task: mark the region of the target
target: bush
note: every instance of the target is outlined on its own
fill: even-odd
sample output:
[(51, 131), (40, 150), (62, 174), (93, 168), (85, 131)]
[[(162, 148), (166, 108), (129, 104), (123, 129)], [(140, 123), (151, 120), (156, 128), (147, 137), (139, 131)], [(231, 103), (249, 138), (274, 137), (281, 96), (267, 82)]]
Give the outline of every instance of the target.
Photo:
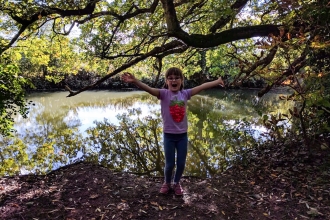
[(24, 89), (23, 89), (25, 85), (34, 86), (30, 82), (22, 77), (18, 76), (19, 70), (17, 66), (4, 64), (0, 64), (0, 135), (9, 136), (13, 130), (13, 126), (14, 118), (13, 118), (17, 113), (21, 114), (25, 118), (28, 113), (28, 109), (27, 104), (24, 98), (25, 94)]

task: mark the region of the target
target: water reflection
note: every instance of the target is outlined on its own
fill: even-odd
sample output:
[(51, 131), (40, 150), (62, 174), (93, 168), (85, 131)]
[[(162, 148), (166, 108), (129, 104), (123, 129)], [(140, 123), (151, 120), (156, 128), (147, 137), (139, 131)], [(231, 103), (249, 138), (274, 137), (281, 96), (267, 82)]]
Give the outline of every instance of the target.
[[(16, 133), (14, 137), (0, 139), (1, 151), (1, 162), (0, 175), (31, 173), (44, 173), (70, 163), (80, 160), (86, 160), (99, 163), (114, 170), (132, 172), (141, 174), (162, 175), (163, 171), (164, 158), (162, 148), (162, 127), (158, 101), (157, 99), (143, 92), (96, 92), (90, 91), (71, 98), (65, 98), (66, 93), (44, 93), (34, 94), (29, 97), (36, 105), (31, 109), (28, 119), (18, 117), (15, 122)], [(233, 92), (214, 91), (203, 92), (200, 96), (194, 96), (188, 104), (189, 136), (189, 149), (186, 169), (184, 175), (210, 176), (225, 169), (230, 163), (234, 157), (241, 157), (244, 150), (255, 146), (264, 128), (259, 116), (260, 111), (270, 110), (281, 112), (286, 112), (290, 103), (278, 102), (276, 94), (271, 94), (255, 103), (254, 97), (257, 93), (253, 91)]]

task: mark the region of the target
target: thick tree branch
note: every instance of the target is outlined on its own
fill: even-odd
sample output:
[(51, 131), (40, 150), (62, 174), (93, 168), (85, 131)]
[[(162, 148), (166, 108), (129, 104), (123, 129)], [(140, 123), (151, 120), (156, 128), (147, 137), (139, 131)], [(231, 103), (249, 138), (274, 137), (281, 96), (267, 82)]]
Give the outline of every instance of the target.
[(199, 48), (210, 48), (218, 46), (227, 43), (239, 40), (252, 38), (253, 37), (258, 37), (267, 36), (273, 33), (275, 36), (279, 35), (279, 25), (260, 25), (256, 26), (242, 27), (230, 29), (219, 33), (206, 35), (194, 34), (189, 35), (189, 34), (180, 29), (174, 32), (169, 32), (169, 36), (175, 37), (181, 40), (189, 46)]
[(231, 29), (218, 33), (205, 35), (197, 34), (189, 34), (182, 29), (178, 20), (173, 2), (173, 0), (161, 0), (165, 12), (165, 16), (167, 24), (168, 34), (170, 37), (174, 37), (184, 42), (188, 46), (199, 48), (209, 48), (219, 46), (219, 45), (238, 40), (251, 38), (254, 37), (268, 36), (272, 34), (277, 37), (280, 33), (279, 29), (280, 25), (270, 25), (272, 24), (264, 25), (260, 25), (245, 27), (240, 27)]
[(221, 20), (220, 18), (210, 29), (210, 32), (213, 33), (214, 33), (219, 29), (223, 27), (233, 18), (240, 12), (243, 7), (247, 4), (248, 0), (237, 0), (230, 8), (232, 9), (233, 13), (231, 16), (224, 16), (226, 17), (221, 16)]
[(242, 71), (244, 73), (247, 75), (248, 75), (255, 70), (260, 66), (262, 66), (264, 67), (271, 63), (275, 56), (278, 49), (278, 46), (275, 46), (270, 50), (268, 54), (265, 58), (261, 59), (256, 62), (251, 66), (247, 69)]
[[(238, 75), (235, 78), (229, 85), (235, 85), (238, 80), (242, 80), (243, 81), (248, 78), (251, 77), (251, 75), (250, 74), (260, 66), (262, 66), (262, 68), (266, 67), (267, 65), (271, 63), (275, 56), (278, 49), (278, 46), (276, 46), (272, 48), (267, 56), (262, 59), (260, 59), (251, 65), (249, 68), (245, 69), (242, 68), (242, 69)], [(235, 56), (236, 59), (240, 60), (239, 57), (237, 57)], [(243, 74), (245, 74), (245, 77), (242, 77)], [(255, 75), (257, 74), (253, 74), (252, 77)], [(242, 62), (243, 64), (243, 61), (239, 61)]]
[(0, 49), (0, 55), (5, 51), (11, 47), (17, 40), (19, 37), (24, 31), (28, 26), (26, 25), (22, 25), (22, 26), (18, 32), (14, 35), (9, 43), (5, 46), (1, 48)]
[(65, 10), (57, 8), (50, 8), (50, 10), (44, 10), (41, 15), (44, 16), (50, 15), (49, 14), (49, 13), (53, 14), (56, 13), (62, 16), (62, 17), (75, 16), (89, 15), (93, 13), (95, 9), (96, 5), (96, 3), (100, 1), (101, 0), (92, 0), (84, 7), (86, 8), (81, 9)]
[(307, 59), (306, 58), (308, 53), (309, 47), (307, 46), (300, 57), (299, 57), (284, 71), (282, 73), (277, 79), (270, 84), (268, 85), (260, 91), (258, 92), (258, 96), (261, 97), (272, 89), (274, 86), (279, 84), (280, 83), (289, 76), (292, 75), (293, 75), (306, 65), (307, 61)]
[[(86, 18), (85, 18), (82, 20), (76, 21), (77, 23), (82, 24), (86, 22), (95, 18), (103, 16), (110, 15), (116, 18), (120, 21), (122, 22), (129, 19), (137, 16), (138, 15), (148, 13), (154, 13), (159, 2), (159, 0), (153, 0), (155, 1), (151, 4), (150, 8), (145, 8), (141, 9), (134, 6), (128, 10), (128, 12), (123, 15), (121, 15), (111, 10), (107, 11), (103, 11), (91, 14), (91, 15)], [(134, 8), (137, 9), (133, 12), (130, 11)]]

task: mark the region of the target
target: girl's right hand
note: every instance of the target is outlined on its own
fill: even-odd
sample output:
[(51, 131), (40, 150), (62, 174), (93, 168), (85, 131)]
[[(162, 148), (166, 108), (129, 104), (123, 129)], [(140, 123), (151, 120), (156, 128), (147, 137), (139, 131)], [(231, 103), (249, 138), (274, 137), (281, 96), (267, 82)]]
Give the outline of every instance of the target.
[(133, 83), (137, 80), (136, 79), (131, 73), (125, 72), (121, 77), (124, 82), (129, 83)]
[(219, 85), (222, 85), (220, 86), (225, 87), (224, 81), (223, 81), (221, 77), (218, 78)]

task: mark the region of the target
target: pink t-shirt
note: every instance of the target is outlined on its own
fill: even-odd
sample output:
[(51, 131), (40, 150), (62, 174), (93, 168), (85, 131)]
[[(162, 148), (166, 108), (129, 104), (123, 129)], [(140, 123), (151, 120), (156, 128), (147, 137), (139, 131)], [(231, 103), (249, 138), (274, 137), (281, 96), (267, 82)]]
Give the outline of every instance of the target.
[(163, 122), (163, 132), (166, 133), (179, 134), (187, 132), (188, 126), (186, 110), (187, 108), (187, 102), (191, 97), (191, 89), (183, 90), (177, 92), (173, 92), (167, 89), (160, 89), (160, 93), (158, 99), (162, 100), (161, 101), (161, 111)]

